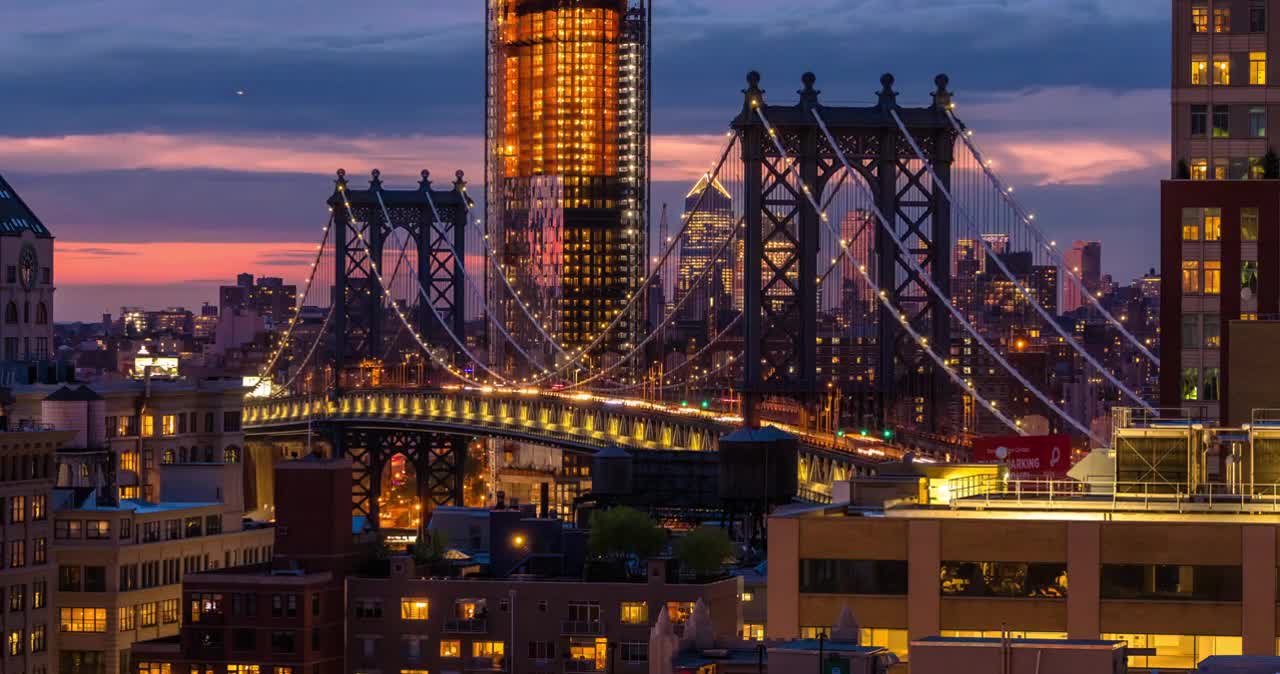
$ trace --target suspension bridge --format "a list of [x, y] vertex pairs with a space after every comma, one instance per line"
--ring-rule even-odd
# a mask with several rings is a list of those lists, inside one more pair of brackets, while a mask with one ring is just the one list
[[[813, 74], [805, 74], [795, 104], [771, 105], [753, 72], [721, 149], [699, 178], [675, 233], [658, 242], [643, 278], [636, 278], [610, 320], [589, 326], [587, 338], [567, 343], [545, 289], [528, 287], [530, 274], [503, 266], [500, 247], [510, 246], [499, 223], [486, 222], [460, 171], [446, 188], [435, 189], [427, 170], [412, 189], [389, 189], [375, 169], [366, 188], [355, 188], [339, 169], [323, 231], [294, 315], [280, 332], [245, 411], [248, 438], [275, 441], [320, 432], [336, 453], [351, 455], [357, 467], [356, 510], [376, 523], [382, 470], [397, 453], [416, 466], [424, 507], [460, 503], [468, 438], [478, 436], [506, 438], [588, 453], [609, 445], [644, 450], [717, 451], [719, 437], [744, 426], [777, 425], [797, 436], [800, 495], [820, 501], [836, 480], [903, 457], [908, 448], [961, 455], [974, 434], [1026, 434], [1021, 418], [1034, 414], [1093, 447], [1110, 444], [1083, 410], [1115, 404], [1151, 409], [1127, 373], [1110, 371], [1059, 316], [1060, 287], [1074, 286], [1124, 357], [1113, 361], [1158, 367], [1152, 348], [1107, 310], [983, 154], [957, 113], [946, 75], [938, 75], [929, 106], [902, 107], [891, 74], [883, 76], [876, 104], [868, 107], [824, 106]], [[681, 288], [672, 301], [653, 302], [695, 236], [708, 263], [682, 272]], [[622, 337], [625, 323], [639, 312], [647, 317], [641, 338]], [[552, 261], [564, 252], [539, 248], [523, 254]], [[1044, 368], [1048, 354], [1069, 368]], [[588, 250], [577, 263], [592, 264]]]

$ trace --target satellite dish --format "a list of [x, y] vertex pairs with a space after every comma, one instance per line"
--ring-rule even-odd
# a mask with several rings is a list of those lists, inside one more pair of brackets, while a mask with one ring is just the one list
[[1008, 457], [1009, 453], [1008, 448], [1003, 446], [996, 447], [995, 454], [998, 460], [1004, 461]]

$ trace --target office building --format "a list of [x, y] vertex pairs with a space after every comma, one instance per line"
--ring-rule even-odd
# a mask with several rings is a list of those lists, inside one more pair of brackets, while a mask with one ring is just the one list
[[10, 183], [0, 176], [0, 266], [4, 271], [3, 281], [0, 285], [0, 304], [5, 312], [0, 327], [0, 353], [5, 361], [40, 361], [49, 359], [52, 354], [52, 326], [54, 289], [53, 272], [54, 236], [22, 199]]
[[1081, 280], [1080, 285], [1071, 280], [1064, 284], [1062, 291], [1064, 313], [1075, 311], [1089, 303], [1082, 295], [1081, 285], [1085, 291], [1096, 295], [1101, 289], [1101, 263], [1102, 247], [1100, 242], [1075, 240], [1070, 250], [1064, 253], [1065, 266]]
[[243, 273], [238, 275], [236, 285], [220, 286], [218, 314], [224, 316], [252, 313], [262, 318], [267, 326], [283, 326], [294, 316], [297, 300], [297, 288], [293, 285], [286, 285], [282, 279], [277, 277], [260, 277], [255, 280], [252, 274]]
[[1268, 54], [1279, 51], [1271, 46], [1278, 33], [1269, 27], [1269, 11], [1277, 9], [1274, 3], [1258, 0], [1172, 0], [1172, 176], [1196, 180], [1227, 180], [1261, 178], [1268, 173], [1263, 161], [1269, 149], [1268, 124], [1269, 114], [1277, 109], [1273, 100]]
[[[502, 272], [487, 266], [489, 299], [516, 338], [554, 354], [493, 273], [505, 273], [537, 318], [565, 347], [588, 345], [612, 322], [642, 282], [647, 264], [649, 129], [649, 81], [648, 62], [650, 9], [643, 0], [606, 0], [584, 3], [573, 0], [487, 0], [487, 101], [486, 136], [487, 232]], [[621, 351], [637, 341], [644, 326], [644, 302], [636, 302], [604, 342], [603, 351]], [[504, 339], [491, 339], [492, 359], [499, 363], [516, 356], [502, 351]]]
[[686, 196], [684, 213], [681, 218], [686, 231], [680, 245], [674, 299], [675, 305], [682, 307], [675, 319], [682, 321], [706, 321], [714, 310], [732, 308], [735, 294], [735, 265], [741, 265], [741, 258], [734, 257], [737, 247], [726, 243], [734, 233], [736, 223], [734, 218], [732, 197], [718, 180], [712, 181], [705, 174]]

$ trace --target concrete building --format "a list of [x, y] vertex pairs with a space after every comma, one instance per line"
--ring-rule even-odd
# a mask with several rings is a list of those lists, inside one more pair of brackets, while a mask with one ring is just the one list
[[1262, 161], [1269, 148], [1268, 119], [1278, 108], [1274, 100], [1275, 78], [1271, 77], [1268, 54], [1280, 52], [1280, 44], [1272, 47], [1280, 33], [1275, 28], [1274, 3], [1257, 0], [1172, 0], [1172, 175], [1197, 180], [1226, 180], [1260, 178], [1266, 173]]
[[282, 279], [277, 277], [262, 277], [255, 279], [252, 274], [239, 274], [236, 285], [220, 286], [218, 314], [224, 316], [235, 314], [254, 314], [260, 317], [270, 326], [283, 326], [293, 317], [297, 302], [297, 289], [295, 285], [286, 285]]
[[[1204, 441], [1187, 427], [1131, 426], [1117, 432], [1116, 478], [1101, 482], [1026, 483], [1005, 479], [999, 466], [915, 465], [885, 466], [879, 477], [858, 479], [836, 490], [836, 505], [779, 513], [770, 519], [767, 635], [771, 638], [813, 637], [847, 605], [853, 608], [871, 645], [886, 646], [908, 660], [908, 645], [933, 637], [1000, 638], [1006, 628], [1014, 638], [1125, 641], [1131, 650], [1129, 666], [1142, 669], [1190, 669], [1210, 655], [1273, 655], [1277, 649], [1276, 570], [1280, 552], [1274, 496], [1266, 496], [1262, 478], [1248, 472], [1232, 503], [1222, 503], [1229, 485], [1195, 477], [1213, 473], [1189, 448]], [[1132, 483], [1141, 459], [1159, 467], [1159, 475]], [[1271, 446], [1258, 434], [1251, 446]]]
[[182, 630], [178, 636], [136, 644], [132, 671], [142, 674], [161, 674], [216, 671], [238, 674], [343, 674], [346, 614], [342, 580], [356, 561], [351, 530], [350, 494], [352, 479], [351, 461], [345, 459], [331, 460], [314, 455], [276, 465], [275, 476], [281, 491], [273, 554], [247, 567], [186, 573], [183, 578]]
[[54, 458], [58, 447], [72, 438], [73, 433], [62, 431], [28, 430], [0, 432], [0, 528], [3, 534], [3, 547], [0, 553], [0, 586], [5, 590], [0, 602], [0, 639], [4, 639], [0, 658], [0, 672], [21, 672], [25, 674], [49, 674], [64, 671], [53, 656], [57, 625], [52, 602], [56, 578], [50, 542], [53, 537], [50, 517], [54, 482]]
[[37, 361], [50, 359], [52, 352], [52, 328], [54, 285], [53, 276], [54, 238], [49, 230], [23, 201], [11, 185], [0, 175], [0, 266], [5, 272], [0, 281], [0, 305], [3, 311], [3, 319], [0, 323], [0, 355], [6, 361]]

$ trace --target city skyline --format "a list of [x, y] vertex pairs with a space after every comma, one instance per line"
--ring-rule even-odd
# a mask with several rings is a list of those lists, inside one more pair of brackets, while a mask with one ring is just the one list
[[[240, 270], [298, 280], [323, 220], [322, 200], [338, 165], [359, 177], [377, 165], [392, 184], [408, 184], [425, 165], [440, 179], [460, 167], [476, 185], [482, 178], [482, 11], [447, 7], [428, 12], [395, 2], [359, 22], [357, 39], [345, 16], [317, 11], [300, 20], [270, 7], [205, 8], [204, 22], [140, 1], [113, 6], [113, 16], [129, 16], [130, 33], [115, 32], [104, 15], [57, 3], [15, 9], [16, 50], [44, 58], [8, 58], [0, 69], [0, 88], [14, 95], [0, 140], [0, 165], [59, 238], [61, 290], [55, 320], [92, 319], [123, 304], [198, 306]], [[1125, 8], [1056, 7], [1044, 1], [1013, 8], [958, 9], [950, 2], [932, 2], [885, 14], [888, 34], [945, 25], [953, 39], [886, 59], [875, 40], [854, 43], [856, 68], [818, 67], [834, 43], [805, 44], [762, 68], [768, 98], [788, 101], [802, 71], [813, 68], [828, 91], [868, 91], [856, 103], [869, 104], [873, 94], [865, 84], [886, 69], [898, 74], [904, 103], [926, 98], [928, 78], [941, 69], [951, 73], [962, 111], [1051, 232], [1079, 229], [1079, 236], [1130, 249], [1156, 226], [1155, 179], [1167, 173], [1168, 132], [1148, 122], [1167, 119], [1167, 46], [1152, 50], [1098, 37], [1137, 30], [1167, 32], [1168, 13], [1159, 2], [1130, 3]], [[675, 205], [714, 153], [722, 130], [739, 103], [743, 73], [762, 59], [743, 50], [742, 34], [769, 41], [805, 17], [780, 19], [763, 3], [735, 3], [731, 14], [717, 1], [677, 9], [655, 6], [654, 220], [664, 202]], [[820, 31], [838, 34], [856, 12], [814, 3], [807, 17], [826, 12]], [[1036, 69], [1004, 63], [1030, 49], [1055, 49], [1074, 58], [1048, 60]], [[1106, 260], [1106, 271], [1124, 280], [1157, 263], [1152, 259]], [[329, 103], [334, 85], [350, 88], [361, 104]], [[694, 52], [711, 54], [694, 73], [685, 66]], [[1086, 34], [1101, 50], [1082, 50]], [[1098, 109], [1113, 113], [1099, 122]]]

